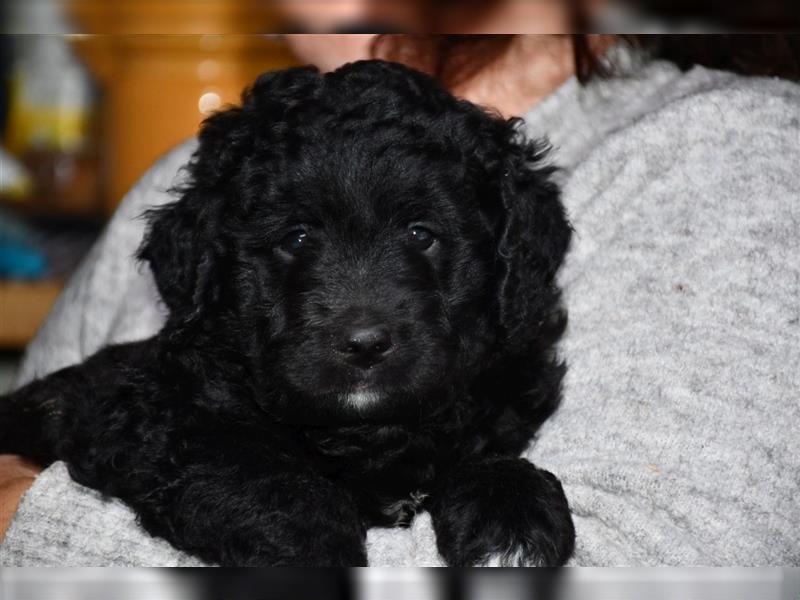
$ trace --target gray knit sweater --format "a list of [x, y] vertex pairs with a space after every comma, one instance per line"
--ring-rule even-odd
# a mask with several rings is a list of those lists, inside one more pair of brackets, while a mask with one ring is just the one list
[[[683, 73], [667, 63], [630, 64], [626, 74], [582, 88], [573, 78], [525, 116], [532, 136], [548, 135], [555, 146], [553, 160], [563, 167], [564, 199], [577, 234], [561, 276], [571, 321], [561, 349], [569, 364], [562, 409], [546, 425], [526, 456], [561, 477], [578, 527], [575, 565], [800, 565], [800, 86], [776, 80], [744, 78], [699, 68]], [[28, 352], [21, 382], [86, 358], [104, 344], [143, 338], [157, 331], [164, 319], [149, 272], [130, 259], [144, 232], [138, 216], [146, 207], [171, 200], [166, 191], [195, 147], [193, 141], [174, 150], [151, 169], [124, 201], [104, 235], [71, 282]], [[187, 565], [200, 563], [141, 531], [127, 507], [72, 482], [59, 462], [45, 471], [25, 496], [0, 552], [3, 565]], [[371, 565], [440, 565], [429, 517], [422, 513], [408, 530], [373, 529], [367, 535]]]

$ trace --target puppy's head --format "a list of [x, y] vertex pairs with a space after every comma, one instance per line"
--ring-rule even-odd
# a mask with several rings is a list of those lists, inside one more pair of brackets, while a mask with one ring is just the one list
[[180, 200], [154, 212], [139, 256], [148, 261], [171, 316], [167, 327], [177, 331], [211, 331], [239, 349], [276, 395], [264, 396], [274, 410], [292, 411], [312, 419], [326, 412], [381, 415], [417, 409], [421, 402], [443, 400], [454, 387], [465, 386], [496, 357], [517, 353], [528, 346], [558, 294], [552, 281], [568, 244], [570, 232], [549, 169], [539, 165], [543, 149], [519, 135], [518, 126], [451, 96], [429, 77], [396, 64], [364, 60], [323, 76], [311, 67], [264, 74], [244, 96], [242, 106], [220, 112], [205, 122]]

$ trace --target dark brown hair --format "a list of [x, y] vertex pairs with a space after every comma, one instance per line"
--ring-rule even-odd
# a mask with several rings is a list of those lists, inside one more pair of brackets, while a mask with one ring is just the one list
[[[635, 35], [617, 35], [621, 41], [643, 50], [653, 57], [670, 61], [685, 70], [697, 65], [749, 75], [775, 76], [800, 81], [800, 34], [771, 34]], [[452, 35], [390, 34], [379, 36], [373, 44], [373, 55], [406, 63], [434, 75], [451, 88], [467, 81], [492, 64], [507, 51], [513, 40], [514, 35]], [[613, 74], [613, 64], [610, 70], [588, 34], [571, 34], [576, 76], [581, 82]]]

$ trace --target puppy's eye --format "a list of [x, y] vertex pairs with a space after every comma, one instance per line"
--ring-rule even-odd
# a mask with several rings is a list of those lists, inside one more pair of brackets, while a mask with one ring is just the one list
[[408, 237], [409, 241], [414, 248], [420, 251], [424, 251], [430, 249], [436, 241], [436, 236], [432, 231], [422, 226], [414, 225], [408, 229]]
[[308, 232], [303, 228], [297, 228], [286, 235], [281, 241], [278, 247], [283, 253], [293, 256], [299, 253], [306, 243], [308, 238]]

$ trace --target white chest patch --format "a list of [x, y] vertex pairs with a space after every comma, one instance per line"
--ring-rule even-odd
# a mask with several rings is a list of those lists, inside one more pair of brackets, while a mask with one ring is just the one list
[[545, 566], [544, 562], [540, 557], [528, 553], [525, 548], [521, 547], [514, 548], [512, 547], [505, 552], [492, 555], [486, 557], [481, 566], [490, 567], [541, 567]]
[[355, 408], [363, 408], [376, 403], [380, 400], [380, 394], [373, 392], [360, 392], [362, 391], [341, 396], [344, 403]]

